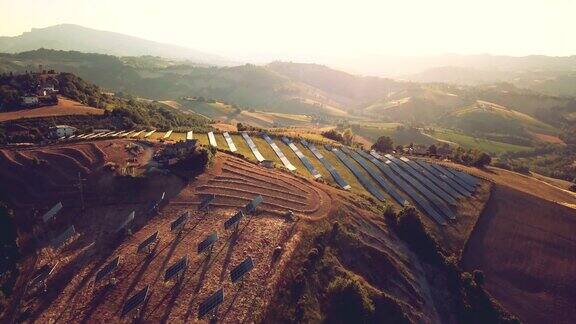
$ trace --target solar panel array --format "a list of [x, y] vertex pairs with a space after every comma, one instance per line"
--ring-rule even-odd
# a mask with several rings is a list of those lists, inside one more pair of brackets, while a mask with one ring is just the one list
[[451, 219], [455, 219], [455, 216], [451, 209], [435, 194], [429, 190], [413, 177], [403, 170], [395, 163], [387, 158], [383, 158], [384, 163], [390, 166], [390, 168], [406, 181], [410, 184], [429, 201], [445, 216]]
[[163, 139], [168, 139], [171, 135], [173, 131], [174, 130], [170, 130], [164, 134]]
[[254, 268], [254, 264], [252, 259], [249, 255], [244, 261], [230, 271], [231, 281], [234, 283], [241, 279], [242, 277]]
[[407, 183], [400, 177], [393, 172], [389, 166], [384, 163], [378, 159], [382, 158], [379, 154], [372, 150], [370, 154], [362, 151], [358, 151], [360, 155], [369, 160], [377, 166], [386, 176], [390, 180], [405, 193], [419, 206], [425, 211], [425, 213], [438, 223], [442, 225], [446, 225], [445, 219], [432, 207], [428, 201], [421, 196]]
[[210, 145], [214, 147], [217, 147], [217, 144], [216, 139], [213, 132], [208, 132], [208, 137]]
[[60, 202], [56, 203], [51, 209], [42, 216], [43, 222], [45, 223], [52, 219], [63, 207], [62, 203]]
[[124, 316], [129, 313], [136, 308], [146, 300], [148, 296], [149, 286], [150, 285], [146, 285], [143, 289], [138, 292], [131, 297], [124, 303], [121, 314]]
[[104, 266], [101, 270], [97, 272], [95, 279], [95, 282], [98, 282], [114, 271], [118, 266], [119, 264], [119, 256], [117, 256], [117, 257]]
[[231, 152], [236, 152], [237, 150], [237, 149], [234, 142], [233, 141], [232, 137], [230, 136], [228, 132], [224, 132], [223, 135]]
[[286, 168], [290, 171], [294, 171], [297, 169], [296, 168], [287, 158], [277, 145], [267, 134], [263, 134], [262, 136], [267, 143], [271, 146], [274, 151]]
[[263, 199], [261, 195], [259, 195], [252, 199], [252, 201], [247, 204], [244, 209], [248, 215], [255, 212], [257, 207], [263, 202]]
[[179, 228], [182, 228], [189, 219], [190, 217], [190, 212], [188, 211], [179, 216], [178, 218], [171, 223], [170, 228], [171, 226], [171, 231], [174, 231]]
[[397, 192], [381, 175], [370, 163], [363, 158], [357, 153], [347, 148], [343, 147], [341, 150], [350, 156], [364, 168], [376, 182], [378, 182], [382, 188], [387, 193], [398, 203], [403, 206], [408, 204], [408, 201]]
[[212, 247], [214, 243], [218, 240], [218, 236], [216, 232], [213, 232], [201, 242], [200, 243], [198, 246], [198, 253], [202, 253], [203, 252], [210, 247]]
[[261, 153], [259, 151], [257, 147], [253, 141], [250, 137], [246, 132], [242, 132], [241, 134], [244, 139], [249, 147], [253, 153], [255, 157], [258, 162], [261, 162], [265, 160]]
[[444, 201], [452, 205], [456, 205], [457, 201], [451, 196], [442, 189], [434, 184], [434, 183], [421, 174], [404, 161], [395, 157], [390, 154], [387, 154], [384, 156], [394, 163], [414, 178], [428, 189], [435, 194]]
[[212, 311], [219, 305], [223, 302], [224, 298], [224, 294], [223, 289], [221, 289], [216, 292], [207, 298], [199, 305], [198, 318], [201, 318]]
[[371, 181], [364, 176], [352, 161], [350, 161], [344, 153], [337, 149], [333, 147], [332, 151], [342, 162], [346, 167], [348, 167], [356, 177], [359, 181], [366, 189], [369, 192], [375, 197], [381, 201], [385, 201], [385, 197], [381, 190], [376, 187]]
[[292, 150], [301, 161], [302, 163], [310, 173], [315, 179], [321, 178], [322, 176], [319, 171], [315, 168], [308, 158], [299, 150], [299, 148], [286, 137], [282, 137], [282, 141], [292, 149]]
[[131, 137], [137, 137], [141, 135], [144, 131], [145, 130], [140, 130], [142, 131], [139, 131], [131, 135]]
[[116, 231], [117, 233], [125, 229], [129, 224], [129, 223], [133, 221], [135, 216], [135, 212], [133, 210], [122, 222], [117, 228]]
[[151, 235], [139, 244], [138, 248], [138, 252], [142, 252], [144, 249], [148, 249], [150, 245], [158, 240], [158, 236], [159, 232], [157, 231]]
[[154, 133], [156, 132], [156, 130], [152, 130], [148, 132], [144, 135], [144, 138], [146, 138], [150, 136]]
[[423, 169], [427, 171], [428, 173], [432, 174], [446, 183], [452, 188], [459, 193], [464, 196], [471, 197], [471, 192], [457, 183], [457, 182], [447, 176], [427, 162], [420, 160], [414, 160], [413, 163], [415, 163]]
[[417, 163], [405, 157], [400, 157], [400, 160], [404, 162], [410, 166], [410, 167], [418, 172], [428, 179], [428, 180], [433, 182], [436, 186], [442, 188], [442, 190], [453, 198], [458, 199], [462, 197], [463, 195], [453, 188], [450, 184], [445, 181], [421, 166]]
[[68, 228], [62, 233], [51, 241], [51, 245], [55, 248], [57, 248], [61, 246], [70, 238], [76, 233], [74, 225], [73, 225]]
[[434, 168], [447, 177], [457, 183], [468, 191], [470, 192], [474, 192], [474, 187], [469, 184], [458, 177], [457, 177], [445, 167], [437, 164], [430, 164], [430, 166]]
[[335, 181], [342, 189], [347, 190], [351, 189], [351, 187], [341, 176], [328, 160], [324, 158], [324, 157], [316, 147], [312, 144], [304, 140], [301, 141], [303, 146], [308, 148], [313, 154], [323, 165], [329, 172]]
[[446, 169], [453, 174], [458, 178], [465, 182], [469, 185], [473, 187], [480, 183], [479, 182], [478, 179], [475, 178], [466, 173], [459, 171], [449, 167], [445, 167], [445, 169]]
[[184, 256], [171, 266], [165, 271], [164, 280], [165, 282], [168, 281], [173, 277], [185, 270], [185, 269], [188, 265], [188, 256]]
[[244, 213], [240, 210], [237, 212], [231, 217], [227, 220], [226, 220], [224, 224], [224, 228], [227, 230], [233, 226], [234, 226], [244, 217]]

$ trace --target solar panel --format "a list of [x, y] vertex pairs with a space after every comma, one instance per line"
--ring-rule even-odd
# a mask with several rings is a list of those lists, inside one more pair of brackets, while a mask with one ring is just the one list
[[210, 194], [210, 195], [203, 197], [200, 203], [199, 208], [201, 210], [205, 210], [209, 207], [210, 203], [211, 203], [215, 200], [216, 196], [214, 194]]
[[57, 237], [52, 240], [51, 245], [55, 248], [57, 248], [64, 244], [66, 241], [76, 233], [74, 225], [72, 225]]
[[217, 144], [216, 139], [213, 132], [208, 132], [208, 137], [210, 145], [214, 147], [217, 147]]
[[34, 273], [34, 277], [30, 280], [30, 285], [34, 286], [45, 280], [53, 273], [57, 266], [59, 262], [58, 260], [53, 266], [51, 266], [47, 264], [43, 266]]
[[437, 195], [429, 190], [424, 186], [416, 179], [403, 170], [395, 163], [389, 159], [385, 159], [385, 163], [395, 172], [402, 178], [409, 183], [438, 209], [442, 214], [451, 219], [455, 219], [455, 216], [451, 209]]
[[129, 313], [136, 308], [146, 300], [148, 296], [149, 286], [150, 285], [146, 285], [143, 289], [138, 292], [131, 297], [124, 303], [121, 314], [124, 316]]
[[262, 136], [267, 143], [271, 146], [273, 150], [287, 169], [290, 171], [294, 171], [297, 169], [296, 168], [287, 158], [277, 145], [267, 134], [263, 134]]
[[148, 132], [144, 135], [144, 138], [146, 138], [150, 136], [154, 133], [156, 132], [156, 130], [152, 130]]
[[432, 163], [428, 164], [435, 169], [448, 178], [455, 182], [459, 185], [464, 188], [470, 193], [474, 192], [474, 187], [457, 177], [449, 171], [445, 167], [438, 164]]
[[315, 168], [307, 157], [301, 152], [299, 148], [286, 137], [282, 137], [282, 141], [292, 149], [292, 150], [301, 161], [302, 163], [315, 179], [321, 178], [322, 176], [319, 171]]
[[224, 227], [226, 230], [233, 226], [238, 224], [238, 223], [244, 216], [243, 212], [240, 209], [239, 211], [227, 220], [225, 221], [224, 226]]
[[257, 207], [263, 202], [263, 199], [261, 195], [259, 195], [254, 198], [253, 198], [251, 202], [250, 202], [245, 206], [245, 210], [247, 214], [250, 214], [255, 212]]
[[117, 257], [104, 266], [101, 270], [97, 272], [95, 279], [95, 282], [98, 282], [111, 273], [118, 267], [119, 263], [119, 256], [117, 256]]
[[188, 131], [186, 134], [186, 140], [192, 140], [193, 138], [193, 131]]
[[187, 211], [181, 215], [175, 220], [171, 223], [171, 231], [174, 231], [179, 228], [183, 228], [185, 224], [188, 220], [190, 216], [190, 212], [188, 211]]
[[136, 131], [134, 130], [130, 130], [132, 131], [129, 131], [126, 133], [121, 136], [126, 136], [126, 137], [130, 135]]
[[428, 201], [421, 196], [407, 183], [400, 177], [395, 173], [392, 170], [389, 166], [381, 161], [382, 157], [374, 151], [372, 151], [368, 154], [362, 151], [358, 151], [359, 154], [368, 159], [378, 167], [386, 176], [389, 179], [393, 182], [416, 203], [419, 207], [423, 209], [427, 215], [441, 225], [445, 225], [447, 224], [444, 218], [432, 207]]
[[60, 202], [56, 203], [51, 209], [42, 216], [43, 222], [45, 223], [47, 222], [55, 216], [63, 207], [62, 203]]
[[419, 165], [423, 169], [427, 171], [428, 173], [432, 174], [449, 185], [449, 186], [462, 195], [469, 197], [471, 197], [471, 193], [465, 188], [460, 185], [455, 181], [438, 170], [432, 165], [420, 160], [414, 160], [413, 162]]
[[400, 157], [400, 159], [407, 164], [413, 169], [420, 173], [430, 181], [432, 181], [436, 186], [440, 188], [454, 199], [458, 199], [462, 197], [462, 194], [453, 189], [451, 185], [445, 181], [421, 166], [417, 163], [405, 157]]
[[331, 175], [335, 181], [342, 189], [346, 190], [350, 190], [351, 186], [346, 182], [332, 165], [321, 153], [314, 145], [304, 140], [301, 140], [302, 145], [308, 148], [313, 154], [323, 165], [328, 171]]
[[163, 139], [168, 139], [171, 135], [173, 131], [174, 130], [170, 130], [168, 131], [164, 134]]
[[129, 224], [129, 223], [133, 221], [135, 216], [135, 212], [133, 210], [122, 222], [118, 227], [117, 226], [116, 233], [117, 233], [125, 229]]
[[212, 247], [214, 243], [218, 240], [218, 236], [216, 232], [213, 232], [202, 241], [198, 246], [198, 253], [202, 253], [203, 252], [207, 249]]
[[198, 318], [201, 318], [212, 311], [223, 302], [224, 298], [224, 293], [222, 288], [207, 298], [199, 305]]
[[245, 260], [233, 269], [232, 269], [230, 273], [231, 279], [232, 282], [235, 283], [239, 280], [246, 274], [254, 268], [253, 260], [249, 255]]
[[149, 251], [149, 247], [150, 245], [158, 240], [158, 231], [157, 231], [151, 235], [139, 244], [138, 248], [138, 252], [142, 252], [144, 249], [148, 249]]
[[224, 132], [223, 135], [228, 145], [231, 152], [236, 152], [237, 150], [236, 146], [228, 132]]
[[242, 132], [241, 135], [244, 139], [253, 153], [255, 157], [258, 162], [261, 162], [265, 160], [261, 153], [259, 151], [257, 147], [253, 141], [250, 137], [246, 132]]
[[332, 151], [342, 162], [346, 167], [352, 171], [352, 172], [367, 191], [371, 193], [375, 197], [381, 201], [385, 201], [385, 197], [381, 191], [369, 180], [359, 171], [355, 164], [346, 157], [339, 149], [333, 148]]
[[380, 187], [386, 192], [397, 202], [402, 206], [407, 205], [408, 201], [397, 192], [381, 175], [372, 165], [356, 152], [346, 149], [345, 149], [348, 154], [366, 170], [375, 181], [379, 183]]
[[168, 268], [165, 272], [164, 279], [165, 282], [170, 280], [170, 279], [183, 271], [188, 265], [188, 256], [184, 256], [174, 264]]
[[452, 205], [457, 204], [457, 201], [440, 187], [436, 186], [434, 183], [424, 176], [411, 166], [405, 161], [397, 158], [390, 154], [386, 154], [385, 156], [392, 161], [399, 167], [414, 178], [428, 189], [435, 194], [440, 198], [446, 202]]
[[137, 137], [144, 132], [144, 130], [140, 130], [142, 131], [139, 131], [131, 135], [131, 137]]

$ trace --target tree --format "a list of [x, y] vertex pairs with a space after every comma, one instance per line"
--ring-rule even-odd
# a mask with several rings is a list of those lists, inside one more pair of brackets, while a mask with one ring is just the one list
[[431, 144], [428, 149], [428, 153], [431, 155], [436, 155], [437, 153], [437, 149], [436, 145], [432, 144]]
[[382, 136], [377, 139], [377, 141], [370, 147], [375, 150], [382, 152], [387, 153], [393, 150], [393, 142], [391, 138], [387, 136]]
[[356, 280], [346, 278], [338, 277], [329, 284], [328, 290], [329, 308], [327, 320], [328, 323], [365, 323], [369, 322], [375, 310], [375, 306], [368, 293], [361, 283]]
[[473, 164], [477, 167], [480, 168], [482, 168], [491, 163], [491, 156], [486, 153], [482, 152], [482, 153], [478, 155]]
[[473, 273], [473, 278], [475, 283], [479, 286], [483, 286], [485, 282], [485, 277], [484, 273], [480, 270], [474, 270]]
[[344, 144], [348, 145], [352, 145], [354, 141], [354, 136], [353, 132], [351, 128], [347, 128], [344, 132], [343, 135]]

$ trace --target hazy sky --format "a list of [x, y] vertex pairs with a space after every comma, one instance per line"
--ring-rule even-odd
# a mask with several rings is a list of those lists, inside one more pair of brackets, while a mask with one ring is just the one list
[[422, 55], [452, 53], [467, 54], [485, 53], [515, 55], [543, 54], [552, 55], [576, 55], [576, 0], [519, 1], [515, 0], [389, 0], [372, 1], [356, 0], [348, 1], [284, 0], [229, 0], [178, 1], [116, 0], [0, 0], [0, 35], [15, 36], [34, 27], [43, 27], [63, 23], [72, 23], [98, 29], [118, 32], [153, 40], [181, 45], [230, 57], [245, 58], [252, 56], [284, 59], [358, 57], [365, 55]]

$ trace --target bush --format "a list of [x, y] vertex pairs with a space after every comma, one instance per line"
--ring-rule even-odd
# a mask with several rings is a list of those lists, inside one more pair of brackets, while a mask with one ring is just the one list
[[329, 309], [326, 322], [331, 323], [366, 323], [373, 315], [375, 308], [373, 303], [364, 287], [356, 280], [338, 277], [329, 284], [328, 291]]
[[491, 162], [491, 156], [486, 153], [482, 152], [475, 158], [474, 162], [474, 166], [480, 168], [482, 168], [490, 164]]
[[322, 132], [321, 135], [329, 139], [342, 143], [344, 142], [344, 138], [343, 138], [342, 134], [341, 134], [335, 130], [330, 130], [328, 131]]
[[387, 153], [393, 150], [394, 148], [393, 144], [393, 140], [390, 137], [386, 136], [382, 136], [377, 139], [377, 141], [370, 147], [373, 149], [382, 152]]
[[512, 167], [512, 171], [524, 174], [529, 174], [530, 172], [530, 171], [529, 167], [522, 165], [516, 165]]
[[575, 192], [576, 192], [576, 183], [573, 183], [569, 188], [570, 191]]

